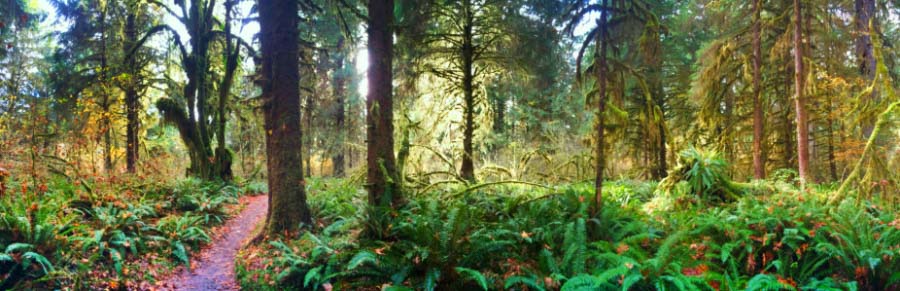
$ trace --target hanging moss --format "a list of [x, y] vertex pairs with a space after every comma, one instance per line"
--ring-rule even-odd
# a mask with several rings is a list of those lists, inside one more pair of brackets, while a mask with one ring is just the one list
[[878, 34], [872, 34], [873, 51], [876, 62], [876, 75], [871, 86], [865, 91], [870, 92], [879, 84], [884, 100], [892, 101], [883, 112], [878, 115], [877, 120], [871, 134], [868, 139], [863, 152], [850, 173], [830, 201], [832, 203], [844, 199], [851, 188], [855, 188], [858, 200], [863, 199], [874, 191], [872, 185], [878, 185], [883, 191], [888, 187], [897, 187], [897, 178], [892, 176], [891, 171], [887, 168], [887, 164], [878, 159], [876, 155], [880, 146], [878, 142], [882, 132], [888, 131], [889, 123], [896, 109], [900, 104], [895, 95], [889, 73], [883, 58], [881, 41]]
[[163, 121], [168, 124], [175, 126], [178, 130], [181, 137], [188, 151], [191, 160], [191, 164], [187, 174], [206, 179], [210, 178], [212, 171], [210, 167], [209, 157], [212, 156], [208, 146], [203, 143], [202, 138], [191, 120], [178, 102], [172, 99], [165, 98], [157, 101], [156, 106], [162, 113]]

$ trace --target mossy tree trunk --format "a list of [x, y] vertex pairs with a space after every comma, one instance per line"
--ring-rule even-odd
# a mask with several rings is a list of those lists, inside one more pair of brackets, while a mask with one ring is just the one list
[[225, 48], [223, 55], [225, 66], [224, 76], [219, 87], [218, 105], [216, 127], [217, 147], [215, 151], [215, 157], [216, 161], [214, 167], [216, 176], [224, 181], [230, 181], [234, 178], [232, 168], [233, 156], [232, 152], [227, 148], [225, 139], [226, 133], [226, 122], [228, 114], [228, 108], [227, 106], [233, 82], [234, 76], [238, 66], [240, 56], [238, 47], [232, 40], [231, 28], [232, 12], [235, 1], [225, 0], [225, 22], [224, 26], [225, 40]]
[[403, 201], [400, 191], [399, 178], [396, 173], [396, 163], [394, 155], [392, 81], [393, 37], [393, 18], [394, 0], [370, 0], [368, 4], [369, 19], [368, 32], [368, 44], [370, 59], [370, 64], [368, 71], [369, 90], [366, 102], [368, 112], [366, 116], [367, 128], [367, 181], [369, 205], [377, 210], [381, 210], [399, 205]]
[[752, 151], [754, 176], [755, 179], [765, 179], [766, 175], [766, 169], [763, 145], [764, 133], [764, 115], [761, 97], [761, 57], [761, 20], [762, 0], [753, 0], [753, 38], [752, 42], [753, 52], [753, 58], [752, 62], [753, 66], [753, 141]]
[[124, 47], [126, 56], [125, 63], [129, 71], [129, 77], [127, 81], [127, 85], [123, 87], [125, 94], [126, 124], [126, 169], [128, 173], [136, 173], [136, 164], [139, 158], [139, 145], [140, 141], [138, 137], [140, 122], [138, 114], [140, 110], [140, 105], [139, 87], [142, 82], [140, 69], [138, 65], [134, 51], [137, 43], [136, 13], [130, 9], [126, 17], [125, 34], [126, 38]]
[[269, 198], [268, 212], [264, 231], [269, 234], [294, 234], [303, 225], [311, 225], [311, 215], [306, 200], [305, 185], [302, 164], [302, 132], [300, 128], [300, 77], [298, 69], [300, 52], [299, 47], [299, 33], [297, 26], [299, 21], [297, 0], [258, 0], [262, 57], [262, 77], [263, 105], [266, 140]]
[[[863, 78], [868, 82], [874, 80], [876, 72], [876, 62], [873, 49], [872, 33], [877, 33], [876, 8], [875, 0], [854, 0], [854, 22], [856, 39], [855, 40], [855, 48], [859, 71]], [[875, 118], [874, 113], [866, 113], [861, 120], [862, 134], [864, 138], [868, 138], [872, 133], [874, 129]], [[877, 89], [863, 97], [866, 102], [874, 102], [878, 96], [878, 91]]]
[[463, 107], [464, 115], [463, 142], [463, 149], [462, 162], [460, 170], [460, 176], [467, 181], [474, 183], [476, 180], [474, 172], [474, 153], [473, 138], [475, 127], [474, 119], [476, 103], [475, 95], [474, 76], [475, 47], [473, 42], [474, 14], [470, 0], [463, 0], [461, 17], [463, 21], [461, 54], [462, 68], [462, 85], [464, 101]]
[[[217, 148], [213, 149], [213, 136], [224, 135], [223, 127], [227, 121], [227, 94], [234, 76], [234, 69], [230, 69], [227, 59], [225, 76], [219, 86], [219, 104], [213, 104], [213, 92], [215, 80], [210, 80], [210, 50], [219, 35], [225, 35], [225, 46], [231, 46], [225, 53], [227, 58], [237, 58], [237, 43], [244, 43], [227, 32], [217, 31], [213, 28], [221, 22], [215, 19], [214, 12], [217, 1], [209, 0], [175, 1], [185, 15], [175, 14], [173, 9], [160, 2], [149, 2], [161, 7], [181, 21], [190, 37], [189, 46], [184, 44], [174, 29], [166, 25], [160, 25], [151, 30], [139, 43], [143, 43], [149, 36], [158, 32], [167, 31], [171, 33], [181, 54], [181, 65], [188, 80], [183, 89], [182, 98], [167, 98], [159, 100], [156, 105], [168, 122], [177, 126], [185, 145], [188, 149], [191, 162], [186, 174], [209, 180], [214, 179], [231, 180], [231, 153], [225, 145], [224, 137], [217, 137], [216, 141], [221, 141]], [[233, 60], [231, 67], [236, 69], [238, 60]], [[228, 0], [226, 6], [234, 5], [234, 1]]]
[[[598, 88], [598, 106], [596, 114], [597, 121], [595, 130], [596, 138], [596, 145], [595, 154], [596, 158], [595, 173], [595, 184], [594, 213], [599, 214], [603, 205], [602, 191], [604, 178], [603, 177], [605, 166], [605, 155], [604, 151], [605, 143], [605, 120], [604, 115], [606, 107], [607, 97], [607, 55], [608, 37], [607, 22], [608, 13], [605, 8], [601, 13], [599, 24], [600, 36], [597, 40], [597, 62], [598, 68], [595, 69], [597, 73], [596, 80]], [[608, 1], [604, 1], [604, 5], [608, 7]]]
[[334, 177], [342, 177], [345, 175], [344, 162], [345, 158], [344, 151], [345, 147], [344, 145], [347, 135], [347, 131], [345, 128], [345, 93], [346, 95], [345, 85], [346, 75], [345, 77], [344, 62], [345, 55], [344, 48], [344, 39], [342, 36], [338, 38], [334, 63], [334, 70], [332, 80], [332, 89], [335, 99], [335, 121], [334, 125], [338, 134], [338, 138], [332, 158], [333, 170]]

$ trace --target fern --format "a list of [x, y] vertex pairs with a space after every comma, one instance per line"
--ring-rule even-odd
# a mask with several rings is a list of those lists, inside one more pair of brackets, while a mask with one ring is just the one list
[[587, 258], [586, 253], [586, 236], [587, 236], [584, 219], [579, 218], [574, 222], [570, 223], [567, 227], [564, 238], [563, 247], [566, 251], [564, 256], [563, 261], [567, 269], [568, 274], [575, 274], [584, 272]]
[[586, 291], [599, 290], [603, 282], [599, 279], [593, 276], [585, 274], [582, 274], [569, 279], [561, 288], [561, 291]]
[[189, 267], [190, 263], [188, 247], [193, 248], [199, 247], [203, 243], [208, 243], [211, 239], [207, 233], [201, 227], [203, 218], [189, 213], [182, 216], [168, 216], [159, 220], [155, 229], [162, 236], [158, 239], [168, 245], [168, 251], [173, 258]]
[[856, 282], [852, 282], [840, 283], [836, 281], [832, 278], [826, 278], [821, 280], [813, 278], [809, 283], [801, 287], [802, 290], [809, 290], [832, 291], [854, 291], [858, 290]]
[[519, 285], [523, 285], [536, 290], [546, 290], [542, 284], [537, 282], [541, 281], [536, 278], [532, 277], [518, 276], [511, 276], [505, 281], [504, 286], [505, 289], [511, 289], [511, 288]]
[[14, 243], [5, 247], [4, 252], [0, 254], [0, 285], [0, 290], [4, 290], [11, 289], [23, 280], [40, 278], [55, 270], [52, 264], [46, 257], [38, 253], [34, 252], [34, 245], [23, 243]]
[[377, 263], [377, 258], [375, 254], [369, 251], [362, 251], [358, 253], [348, 262], [347, 267], [348, 270], [353, 270], [363, 265], [367, 264], [376, 265]]
[[487, 280], [482, 273], [476, 270], [471, 269], [462, 267], [457, 267], [453, 269], [455, 269], [461, 276], [464, 280], [469, 280], [474, 281], [484, 290], [488, 290], [489, 285]]
[[775, 276], [768, 274], [758, 274], [751, 279], [748, 283], [746, 290], [772, 291], [785, 290], [795, 290], [794, 286], [780, 282]]
[[426, 274], [423, 286], [426, 291], [434, 291], [437, 286], [438, 282], [440, 279], [440, 270], [436, 268], [432, 268], [425, 272], [427, 273]]

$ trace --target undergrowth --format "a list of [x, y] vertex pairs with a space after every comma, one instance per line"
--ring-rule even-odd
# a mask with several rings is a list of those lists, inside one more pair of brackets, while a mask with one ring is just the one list
[[189, 179], [168, 183], [133, 180], [116, 181], [55, 179], [35, 187], [30, 179], [24, 182], [13, 179], [7, 185], [16, 191], [8, 191], [0, 200], [0, 290], [67, 289], [147, 289], [161, 275], [180, 265], [189, 265], [191, 252], [210, 240], [208, 229], [223, 222], [228, 216], [227, 205], [236, 203], [238, 198], [246, 192], [259, 193], [265, 190], [257, 182], [240, 187]]
[[863, 206], [849, 200], [834, 206], [827, 206], [828, 186], [801, 192], [788, 181], [756, 181], [729, 195], [690, 186], [679, 196], [696, 195], [696, 201], [665, 210], [647, 211], [647, 206], [664, 193], [653, 183], [621, 181], [607, 183], [604, 209], [598, 216], [589, 215], [588, 204], [593, 197], [593, 187], [585, 184], [562, 185], [540, 193], [513, 186], [484, 189], [446, 200], [448, 189], [416, 196], [390, 219], [388, 240], [363, 238], [365, 193], [348, 181], [326, 179], [309, 182], [310, 202], [318, 220], [316, 228], [295, 240], [279, 240], [247, 248], [238, 260], [238, 276], [243, 288], [249, 290], [600, 290], [896, 290], [900, 285], [900, 217], [873, 202]]

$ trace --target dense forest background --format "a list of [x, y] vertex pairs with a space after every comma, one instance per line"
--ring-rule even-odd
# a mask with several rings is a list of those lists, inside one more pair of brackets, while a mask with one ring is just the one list
[[[272, 259], [290, 271], [268, 287], [332, 288], [342, 282], [379, 282], [374, 274], [327, 277], [322, 266], [356, 268], [379, 260], [388, 244], [417, 240], [395, 227], [399, 218], [425, 223], [431, 210], [435, 224], [455, 223], [454, 207], [472, 206], [476, 195], [498, 213], [466, 214], [468, 220], [484, 223], [450, 231], [424, 247], [449, 252], [443, 258], [403, 271], [376, 270], [395, 284], [415, 288], [490, 287], [497, 277], [503, 288], [557, 288], [592, 270], [563, 249], [560, 271], [547, 267], [539, 248], [519, 252], [520, 268], [543, 270], [496, 275], [486, 267], [459, 257], [446, 244], [455, 231], [468, 239], [503, 222], [516, 221], [520, 204], [564, 203], [570, 194], [586, 207], [555, 205], [566, 235], [539, 238], [568, 245], [607, 242], [591, 250], [627, 253], [626, 229], [605, 229], [609, 214], [644, 222], [649, 234], [642, 249], [652, 254], [673, 246], [658, 241], [691, 227], [655, 216], [701, 211], [710, 205], [738, 211], [747, 198], [766, 207], [786, 199], [831, 214], [847, 203], [864, 212], [871, 207], [871, 223], [900, 230], [895, 216], [900, 168], [900, 131], [894, 82], [900, 73], [897, 44], [900, 40], [900, 2], [891, 0], [453, 0], [259, 0], [0, 0], [0, 196], [5, 212], [22, 214], [0, 226], [0, 247], [22, 242], [22, 223], [35, 224], [37, 209], [49, 208], [45, 223], [56, 224], [76, 210], [94, 229], [53, 228], [48, 235], [83, 234], [82, 241], [73, 245], [98, 253], [81, 267], [108, 257], [114, 267], [105, 275], [125, 284], [121, 257], [135, 262], [144, 252], [129, 248], [144, 235], [126, 232], [121, 224], [97, 224], [98, 209], [127, 209], [148, 200], [147, 221], [163, 221], [147, 233], [195, 224], [204, 235], [153, 246], [189, 265], [188, 250], [210, 241], [203, 230], [229, 217], [220, 206], [236, 203], [240, 193], [268, 192], [267, 219], [254, 243], [272, 258], [292, 252], [291, 242], [302, 245], [307, 231], [328, 237], [331, 222], [352, 224], [352, 246], [340, 245], [360, 254], [350, 259], [335, 255], [322, 264]], [[880, 248], [842, 270], [841, 261], [801, 262], [800, 242], [790, 244], [796, 256], [780, 261], [774, 283], [817, 284], [830, 273], [836, 286], [850, 281], [872, 290], [897, 287], [895, 235], [877, 231]], [[670, 269], [683, 275], [736, 272], [728, 280], [706, 278], [707, 287], [731, 284], [737, 288], [769, 282], [750, 275], [774, 271], [770, 240], [746, 233], [743, 238], [763, 244], [739, 258], [752, 267], [743, 271], [699, 265], [703, 256]], [[663, 259], [637, 273], [644, 279], [624, 280], [632, 268], [586, 283], [661, 287], [691, 281], [642, 282], [666, 274], [668, 260]], [[47, 275], [21, 263], [22, 252], [14, 248], [5, 253], [20, 269], [0, 267], [0, 290]], [[44, 261], [79, 263], [55, 243], [41, 248], [36, 237], [27, 242]], [[534, 221], [524, 219], [506, 234], [532, 243]], [[98, 287], [111, 285], [69, 275], [53, 284]], [[177, 227], [175, 218], [208, 212], [216, 215]], [[638, 257], [595, 269], [644, 262]], [[778, 224], [776, 234], [799, 227], [793, 224]], [[594, 263], [614, 261], [601, 255], [584, 260]], [[114, 205], [120, 193], [135, 204]], [[836, 246], [871, 234], [839, 238]], [[823, 245], [821, 252], [827, 258], [841, 257]], [[841, 233], [846, 221], [834, 221], [836, 235]], [[184, 201], [179, 193], [205, 193]], [[491, 200], [498, 193], [516, 203]], [[427, 260], [407, 253], [395, 258]], [[821, 224], [802, 240], [808, 244]], [[688, 249], [701, 253], [706, 247], [690, 245]], [[216, 201], [223, 190], [233, 197]]]
[[[797, 169], [800, 158], [806, 161], [808, 180], [820, 183], [840, 181], [851, 172], [873, 130], [878, 115], [892, 102], [882, 83], [896, 76], [897, 7], [890, 1], [810, 1], [795, 21], [791, 1], [621, 1], [575, 4], [564, 1], [492, 1], [444, 2], [397, 1], [395, 11], [394, 136], [405, 176], [417, 184], [444, 170], [443, 178], [473, 180], [516, 178], [550, 182], [592, 179], [597, 103], [604, 99], [605, 157], [608, 177], [662, 179], [681, 151], [692, 146], [717, 151], [730, 162], [729, 173], [739, 180], [764, 178], [783, 169]], [[181, 6], [151, 1], [12, 1], [3, 6], [3, 152], [5, 168], [27, 168], [39, 175], [49, 171], [71, 175], [103, 175], [134, 171], [178, 177], [188, 172], [204, 177], [232, 175], [212, 171], [200, 155], [220, 156], [218, 148], [233, 152], [234, 172], [247, 180], [264, 176], [264, 145], [254, 58], [258, 56], [256, 12], [251, 1], [219, 3], [207, 11], [181, 11]], [[299, 27], [303, 59], [301, 63], [305, 175], [325, 176], [351, 174], [363, 164], [367, 54], [361, 4], [339, 1], [306, 4]], [[804, 104], [808, 158], [798, 153], [796, 96], [799, 89]], [[894, 161], [896, 133], [888, 127], [879, 138], [886, 163]], [[598, 98], [598, 48], [594, 43], [606, 43], [605, 95]], [[800, 27], [803, 70], [796, 80], [794, 33]], [[602, 5], [614, 5], [605, 30], [598, 30]], [[874, 49], [882, 50], [884, 71], [879, 73]], [[196, 127], [196, 137], [183, 128]]]

